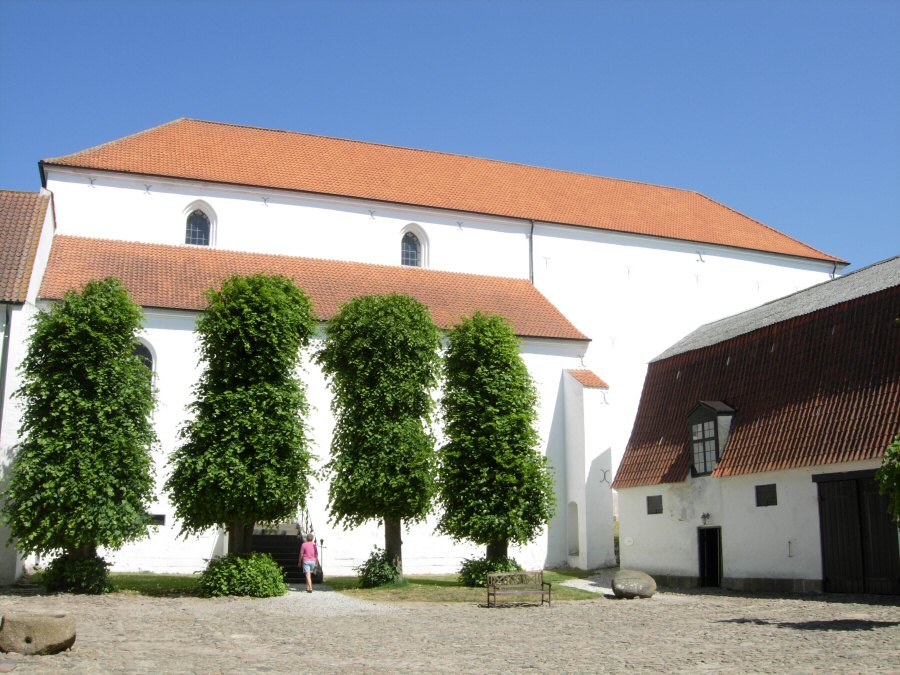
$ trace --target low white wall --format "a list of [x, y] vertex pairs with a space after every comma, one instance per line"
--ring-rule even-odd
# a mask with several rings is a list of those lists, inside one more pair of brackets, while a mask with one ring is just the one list
[[[620, 557], [622, 567], [642, 570], [649, 573], [691, 577], [699, 577], [697, 529], [704, 525], [703, 514], [710, 514], [705, 525], [721, 527], [723, 577], [738, 579], [822, 579], [822, 566], [817, 487], [811, 477], [815, 474], [874, 469], [881, 465], [877, 459], [869, 461], [827, 465], [725, 478], [690, 477], [682, 483], [622, 489], [618, 491], [620, 522]], [[772, 483], [777, 486], [777, 506], [756, 507], [755, 486]], [[646, 500], [648, 495], [663, 495], [663, 514], [647, 515]]]

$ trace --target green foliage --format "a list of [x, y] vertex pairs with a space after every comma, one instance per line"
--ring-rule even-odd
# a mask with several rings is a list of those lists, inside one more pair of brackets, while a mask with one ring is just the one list
[[506, 557], [500, 558], [489, 558], [485, 557], [470, 559], [464, 559], [459, 572], [458, 580], [461, 585], [469, 587], [486, 587], [487, 574], [522, 571], [523, 569], [514, 559]]
[[428, 427], [434, 404], [430, 391], [435, 386], [439, 363], [440, 333], [433, 323], [426, 307], [409, 296], [393, 295], [359, 297], [346, 303], [329, 323], [326, 338], [317, 358], [330, 382], [333, 394], [332, 407], [337, 421], [331, 446], [332, 458], [327, 467], [331, 475], [329, 496], [332, 521], [354, 528], [369, 519], [390, 518], [418, 521], [425, 517], [430, 510], [434, 492], [435, 455], [433, 438]]
[[888, 509], [895, 522], [900, 526], [900, 434], [898, 434], [885, 452], [882, 465], [876, 473], [876, 479], [880, 486], [880, 493], [888, 495], [889, 500]]
[[486, 545], [501, 541], [523, 544], [532, 540], [553, 515], [555, 506], [552, 480], [545, 457], [538, 452], [539, 437], [535, 429], [537, 395], [527, 368], [519, 356], [518, 341], [511, 327], [500, 317], [477, 313], [470, 319], [464, 319], [449, 331], [445, 360], [445, 386], [442, 404], [447, 442], [440, 452], [439, 500], [444, 509], [437, 530], [458, 539], [466, 539]]
[[200, 579], [198, 586], [199, 594], [205, 597], [232, 596], [271, 597], [280, 596], [286, 593], [283, 570], [268, 554], [258, 553], [227, 555], [210, 560]]
[[376, 546], [366, 561], [358, 567], [354, 568], [358, 575], [360, 588], [373, 588], [398, 582], [401, 578], [401, 571], [394, 563], [392, 556], [386, 551]]
[[66, 592], [84, 594], [102, 594], [114, 590], [108, 574], [109, 563], [99, 556], [79, 557], [69, 554], [64, 554], [51, 561], [41, 575], [41, 584], [46, 592]]
[[143, 315], [117, 279], [108, 279], [89, 282], [81, 293], [66, 293], [63, 301], [36, 315], [22, 368], [23, 384], [15, 395], [23, 401], [22, 440], [13, 463], [11, 480], [4, 493], [3, 518], [18, 549], [23, 552], [83, 551], [105, 546], [113, 549], [147, 535], [148, 515], [154, 487], [151, 448], [156, 439], [149, 417], [155, 404], [154, 387], [146, 365], [134, 354]]
[[209, 306], [198, 322], [199, 350], [206, 367], [195, 389], [195, 399], [190, 408], [195, 417], [181, 428], [183, 443], [171, 456], [172, 473], [166, 483], [185, 534], [197, 533], [212, 526], [277, 520], [293, 516], [306, 501], [312, 457], [304, 418], [309, 410], [304, 386], [296, 375], [302, 350], [306, 347], [317, 326], [308, 296], [286, 277], [259, 275], [226, 279], [219, 291], [208, 291]]

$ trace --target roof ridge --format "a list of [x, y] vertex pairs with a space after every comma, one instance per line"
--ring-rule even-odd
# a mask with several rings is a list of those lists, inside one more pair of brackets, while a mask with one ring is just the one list
[[[697, 191], [691, 191], [699, 196], [738, 215], [751, 221], [781, 236], [783, 236], [824, 256], [829, 257], [835, 257], [791, 236], [736, 209], [728, 205], [711, 198]], [[839, 263], [848, 261], [838, 259], [834, 261]]]
[[170, 125], [189, 119], [190, 118], [180, 117], [121, 137], [100, 143], [78, 151], [41, 160], [42, 163], [52, 163], [56, 160], [61, 160], [70, 157], [87, 153], [134, 138], [144, 135]]
[[386, 143], [362, 140], [329, 135], [290, 130], [269, 128], [256, 125], [249, 125], [192, 118], [180, 118], [169, 123], [188, 121], [219, 126], [226, 126], [238, 128], [332, 140], [369, 146], [374, 146], [434, 155], [440, 155], [501, 164], [511, 166], [515, 166], [576, 176], [592, 178], [616, 182], [641, 185], [654, 188], [684, 192], [695, 192], [694, 190], [631, 179], [627, 179], [564, 169], [467, 154], [399, 145], [394, 143]]

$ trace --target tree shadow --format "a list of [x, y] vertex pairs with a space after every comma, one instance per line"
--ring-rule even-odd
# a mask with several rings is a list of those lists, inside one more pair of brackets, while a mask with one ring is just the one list
[[877, 628], [886, 628], [900, 625], [900, 621], [880, 621], [857, 619], [839, 619], [792, 622], [788, 621], [772, 621], [764, 619], [751, 618], [720, 619], [716, 623], [731, 623], [761, 625], [771, 625], [781, 628], [789, 628], [799, 630], [838, 631], [856, 631], [873, 630]]

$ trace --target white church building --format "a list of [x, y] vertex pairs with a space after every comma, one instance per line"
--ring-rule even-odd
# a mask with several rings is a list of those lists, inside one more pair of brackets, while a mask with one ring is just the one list
[[[93, 278], [119, 277], [145, 312], [142, 341], [151, 357], [159, 396], [154, 422], [161, 445], [155, 450], [157, 485], [161, 486], [200, 369], [193, 330], [207, 290], [231, 274], [282, 273], [309, 292], [319, 319], [326, 322], [345, 300], [364, 294], [402, 292], [425, 302], [441, 329], [479, 309], [507, 317], [521, 340], [521, 352], [539, 390], [541, 447], [554, 471], [558, 513], [535, 543], [510, 551], [525, 567], [597, 567], [614, 561], [611, 481], [633, 425], [648, 361], [695, 327], [832, 278], [846, 263], [692, 191], [478, 158], [184, 118], [92, 148], [40, 162], [41, 193], [2, 193], [0, 200], [0, 251], [7, 273], [0, 277], [2, 332], [0, 458], [5, 473], [14, 454], [21, 414], [12, 393], [20, 384], [17, 369], [24, 355], [31, 315]], [[159, 523], [147, 539], [107, 554], [115, 570], [196, 571], [225, 546], [223, 531], [183, 540], [168, 497], [160, 491], [151, 510]], [[350, 532], [328, 525], [326, 483], [315, 487], [308, 508], [318, 536], [325, 540], [324, 561], [328, 574], [349, 574], [384, 538], [376, 522]], [[407, 572], [454, 572], [462, 558], [482, 554], [482, 549], [435, 535], [433, 518], [404, 534], [404, 566]], [[316, 455], [327, 459], [333, 423], [328, 389], [319, 368], [307, 362], [303, 377], [309, 388]], [[0, 554], [0, 582], [13, 580], [23, 564], [9, 547]]]

